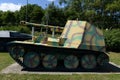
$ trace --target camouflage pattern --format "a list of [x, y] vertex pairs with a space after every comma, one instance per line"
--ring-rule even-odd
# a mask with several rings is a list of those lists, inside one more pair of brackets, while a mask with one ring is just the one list
[[25, 52], [23, 47], [19, 46], [14, 46], [9, 49], [10, 53], [11, 56], [16, 59], [17, 58], [19, 58], [23, 56]]
[[81, 65], [85, 68], [90, 69], [94, 68], [97, 64], [95, 56], [88, 54], [90, 55], [84, 55], [81, 59]]
[[54, 38], [50, 37], [48, 37], [47, 43], [48, 45], [59, 46], [59, 39]]
[[28, 53], [24, 56], [24, 60], [23, 61], [24, 65], [30, 68], [34, 68], [38, 67], [38, 66], [40, 63], [39, 55], [36, 53], [34, 52], [30, 52]]
[[66, 68], [70, 69], [74, 69], [78, 67], [79, 63], [79, 61], [77, 57], [72, 55], [67, 56], [64, 60], [64, 64]]
[[[85, 21], [69, 20], [68, 20], [60, 37], [59, 40], [54, 38], [47, 38], [47, 36], [45, 36], [45, 33], [38, 37], [35, 41], [35, 43], [41, 43], [50, 45], [55, 46], [62, 46], [68, 48], [74, 48], [81, 49], [92, 50], [96, 51], [105, 52], [105, 44], [103, 34], [101, 30], [96, 27], [95, 27], [89, 23]], [[60, 33], [63, 28], [64, 27], [61, 27], [48, 25], [38, 24], [26, 22], [24, 22], [24, 25], [28, 25], [40, 27], [41, 26], [45, 28], [45, 27], [50, 28], [53, 32], [53, 30], [59, 32], [60, 30]], [[23, 22], [22, 23], [23, 25]]]
[[[94, 69], [99, 63], [99, 65], [103, 65], [109, 62], [109, 58], [107, 54], [105, 52], [105, 44], [103, 34], [101, 30], [96, 27], [85, 21], [69, 20], [68, 20], [60, 37], [56, 38], [52, 36], [53, 37], [48, 37], [47, 32], [42, 34], [36, 38], [35, 39], [35, 40], [31, 42], [25, 41], [24, 42], [18, 41], [11, 42], [9, 45], [10, 47], [10, 51], [9, 51], [13, 59], [18, 63], [24, 67], [31, 68], [33, 69], [37, 67], [41, 67], [49, 69], [59, 68], [63, 68], [63, 66], [68, 69], [77, 69], [79, 66], [84, 68], [85, 69]], [[22, 24], [31, 26], [35, 26], [45, 28], [50, 28], [53, 32], [57, 31], [58, 32], [62, 32], [60, 31], [64, 28], [52, 26], [40, 24], [31, 23], [27, 22], [22, 22]], [[11, 45], [15, 45], [13, 46], [11, 48]], [[42, 66], [39, 66], [40, 65]]]
[[57, 58], [53, 55], [47, 55], [43, 58], [43, 62], [42, 62], [44, 67], [49, 69], [50, 68], [55, 68], [57, 65]]
[[79, 21], [73, 20], [69, 20], [66, 24], [66, 25], [61, 36], [63, 38], [67, 38], [67, 39], [64, 44], [64, 47], [73, 48], [85, 49], [90, 50], [105, 52], [105, 44], [103, 34], [104, 33], [100, 32], [102, 31], [92, 25], [85, 21]]

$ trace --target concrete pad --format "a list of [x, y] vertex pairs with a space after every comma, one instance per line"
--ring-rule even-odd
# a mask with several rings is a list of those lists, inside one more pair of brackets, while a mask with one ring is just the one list
[[76, 71], [70, 71], [72, 72], [68, 71], [66, 71], [62, 70], [64, 71], [56, 70], [52, 71], [46, 70], [41, 70], [43, 69], [39, 70], [35, 71], [37, 70], [33, 71], [34, 70], [27, 70], [22, 68], [19, 64], [15, 63], [9, 66], [1, 71], [0, 74], [6, 74], [13, 73], [17, 74], [15, 73], [20, 74], [48, 74], [59, 75], [57, 74], [61, 75], [65, 75], [80, 74], [114, 74], [112, 73], [116, 74], [120, 74], [120, 66], [117, 65], [111, 62], [110, 63], [97, 69], [94, 71], [89, 71], [89, 72], [79, 69]]

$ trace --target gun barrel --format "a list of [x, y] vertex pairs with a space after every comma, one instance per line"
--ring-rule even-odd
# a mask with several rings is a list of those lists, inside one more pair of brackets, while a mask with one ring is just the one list
[[49, 25], [40, 24], [27, 22], [25, 21], [21, 21], [20, 24], [23, 25], [27, 25], [25, 26], [29, 25], [27, 26], [38, 27], [43, 27], [54, 28], [61, 29], [65, 29], [62, 27]]

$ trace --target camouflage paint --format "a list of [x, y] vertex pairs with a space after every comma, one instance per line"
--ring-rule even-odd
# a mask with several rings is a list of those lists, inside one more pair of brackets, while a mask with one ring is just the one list
[[23, 47], [19, 46], [13, 46], [15, 47], [11, 47], [10, 51], [10, 55], [14, 58], [16, 59], [17, 58], [23, 57], [23, 56], [25, 52]]
[[45, 32], [41, 33], [34, 41], [36, 43], [45, 43], [47, 38], [47, 36]]
[[67, 40], [65, 42], [64, 47], [78, 48], [79, 46], [79, 44], [81, 44], [82, 39], [84, 31], [85, 26], [85, 22], [83, 21], [84, 22], [78, 21], [71, 21], [69, 20], [66, 24], [66, 25], [61, 36], [63, 38], [67, 38]]
[[[47, 35], [43, 33], [44, 34], [40, 36], [34, 41], [36, 42], [20, 41], [15, 41], [10, 43], [9, 45], [10, 45], [14, 44], [14, 48], [13, 46], [9, 46], [12, 47], [10, 51], [12, 58], [19, 64], [27, 68], [32, 68], [41, 67], [39, 63], [44, 64], [42, 66], [48, 69], [55, 68], [60, 66], [62, 65], [57, 65], [59, 61], [60, 60], [64, 61], [64, 66], [70, 70], [70, 69], [74, 69], [78, 67], [80, 63], [80, 65], [84, 68], [87, 69], [91, 69], [95, 68], [97, 64], [102, 65], [109, 62], [109, 60], [108, 56], [104, 53], [102, 52], [105, 52], [105, 46], [103, 34], [99, 29], [93, 26], [87, 22], [85, 21], [68, 20], [66, 24], [64, 29], [59, 39], [51, 38], [47, 36]], [[42, 25], [31, 23], [32, 24], [26, 23], [26, 25], [36, 26], [41, 27], [39, 26], [49, 27], [47, 26], [49, 25]], [[59, 29], [52, 27], [49, 26], [50, 28], [53, 28], [53, 30], [57, 31], [61, 31]], [[23, 46], [24, 50], [20, 47], [15, 47], [19, 45]], [[94, 51], [98, 51], [94, 53], [90, 53]], [[31, 49], [32, 47], [36, 49], [32, 50]], [[94, 54], [98, 52], [101, 54]], [[21, 60], [22, 59], [20, 58], [21, 55], [23, 60]], [[92, 51], [87, 51], [89, 50], [94, 50]], [[37, 53], [33, 52], [35, 51], [39, 53]], [[85, 55], [84, 56], [83, 52], [84, 51]], [[60, 28], [61, 30], [63, 29], [61, 28]], [[80, 49], [85, 49], [83, 50], [82, 50]], [[70, 49], [73, 48], [75, 49]], [[24, 53], [24, 57], [23, 55]], [[49, 51], [51, 52], [48, 52]], [[29, 53], [26, 53], [27, 52]], [[102, 55], [103, 54], [105, 55]], [[15, 58], [17, 59], [14, 59]], [[41, 62], [42, 60], [42, 63]]]
[[77, 57], [73, 55], [69, 55], [71, 56], [67, 56], [64, 60], [64, 66], [69, 69], [74, 69], [78, 67], [79, 63], [79, 61]]
[[[46, 44], [53, 46], [62, 46], [68, 48], [74, 48], [81, 49], [92, 50], [96, 51], [105, 52], [105, 44], [103, 34], [101, 30], [97, 28], [85, 21], [69, 20], [68, 20], [60, 37], [61, 39], [60, 38], [58, 42], [57, 38], [55, 42], [54, 39], [48, 40], [47, 35], [45, 38], [45, 35], [38, 37], [35, 42], [37, 43], [41, 43]], [[52, 31], [54, 29], [55, 31], [59, 31], [63, 29], [61, 28], [56, 26], [56, 27], [51, 26], [47, 26], [45, 27], [50, 27]], [[40, 26], [44, 26], [40, 24], [30, 23], [27, 22], [26, 25]]]
[[43, 62], [42, 62], [44, 67], [47, 68], [55, 68], [57, 65], [57, 58], [53, 55], [47, 55], [43, 58]]
[[109, 57], [108, 56], [104, 54], [100, 54], [97, 59], [97, 63], [102, 66], [103, 65], [109, 62]]
[[48, 45], [59, 46], [59, 39], [48, 37], [47, 43]]
[[28, 52], [24, 57], [23, 64], [24, 62], [24, 65], [30, 68], [34, 68], [38, 66], [40, 63], [39, 55], [36, 53], [32, 52]]
[[84, 68], [88, 69], [92, 69], [93, 68], [97, 65], [95, 56], [93, 55], [84, 55], [81, 59], [81, 64]]
[[66, 25], [61, 36], [63, 38], [67, 38], [67, 39], [64, 44], [64, 47], [73, 48], [85, 49], [90, 50], [105, 52], [105, 44], [103, 34], [101, 30], [97, 28], [85, 21], [79, 21], [73, 20], [69, 20], [66, 24]]
[[100, 28], [99, 30], [98, 28], [93, 26], [93, 25], [88, 24], [90, 23], [86, 23], [86, 26], [83, 39], [81, 45], [78, 47], [81, 49], [85, 49], [97, 51], [105, 52], [105, 44], [103, 34], [101, 30], [100, 32]]

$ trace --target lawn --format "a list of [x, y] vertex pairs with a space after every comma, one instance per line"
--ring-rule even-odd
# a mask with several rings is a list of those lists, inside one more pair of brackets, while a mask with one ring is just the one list
[[120, 65], [120, 53], [110, 52], [109, 51], [110, 55], [109, 53], [110, 61], [118, 65]]
[[[0, 80], [102, 80], [100, 79], [107, 80], [120, 80], [120, 74], [80, 74], [78, 75], [79, 74], [67, 75], [56, 75], [58, 74], [54, 75], [50, 75], [46, 74], [42, 75], [36, 74], [0, 74]], [[0, 70], [1, 70], [11, 64], [15, 62], [11, 59], [11, 58], [8, 53], [0, 53]], [[110, 55], [110, 61], [115, 63], [119, 65], [120, 65], [120, 60], [119, 55], [120, 57], [120, 53], [118, 53], [110, 52], [109, 57]]]
[[1, 70], [11, 64], [14, 63], [13, 59], [8, 55], [10, 54], [3, 52], [5, 53], [0, 53], [0, 70]]
[[31, 74], [23, 74], [25, 75], [21, 74], [7, 74], [3, 75], [4, 74], [0, 75], [1, 80], [120, 80], [120, 74], [83, 74], [77, 75], [79, 74], [67, 75], [49, 75], [43, 74], [45, 75]]

